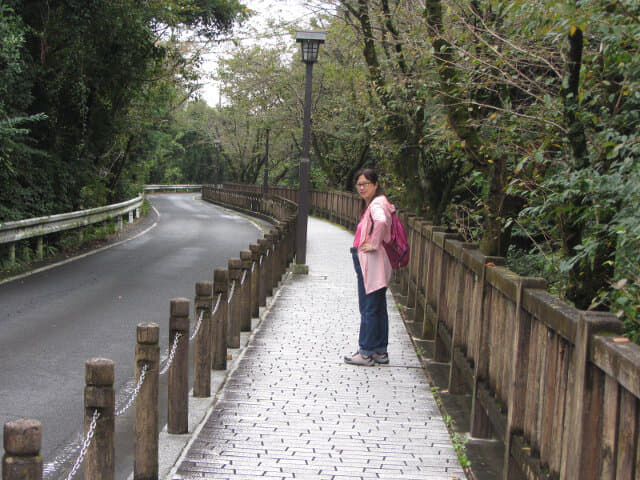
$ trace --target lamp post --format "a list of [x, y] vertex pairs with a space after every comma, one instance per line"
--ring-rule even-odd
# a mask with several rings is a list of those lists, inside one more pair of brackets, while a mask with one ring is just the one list
[[266, 134], [265, 157], [265, 162], [263, 176], [263, 194], [266, 195], [268, 194], [268, 186], [269, 164], [269, 137], [270, 129], [266, 128]]
[[318, 31], [297, 31], [296, 41], [301, 44], [302, 60], [306, 65], [304, 110], [303, 125], [302, 153], [300, 161], [300, 175], [298, 197], [298, 215], [296, 235], [296, 263], [295, 272], [300, 273], [308, 273], [308, 266], [306, 266], [306, 251], [307, 229], [309, 206], [309, 185], [310, 163], [309, 157], [311, 122], [311, 109], [312, 75], [313, 64], [317, 61], [320, 45], [325, 41], [326, 33]]
[[216, 184], [220, 183], [220, 155], [221, 141], [218, 139], [214, 139], [213, 142], [213, 146], [216, 153], [216, 157], [215, 180]]

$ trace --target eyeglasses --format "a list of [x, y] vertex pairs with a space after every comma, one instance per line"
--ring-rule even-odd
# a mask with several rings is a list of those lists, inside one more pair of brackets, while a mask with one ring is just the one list
[[372, 184], [372, 182], [361, 182], [356, 184], [356, 187], [360, 189], [363, 188], [367, 187], [367, 186]]

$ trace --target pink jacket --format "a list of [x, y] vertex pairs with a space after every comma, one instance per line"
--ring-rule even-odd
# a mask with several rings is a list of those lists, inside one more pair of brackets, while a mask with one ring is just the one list
[[[396, 209], [383, 194], [372, 200], [362, 218], [359, 245], [368, 243], [373, 247], [373, 251], [365, 252], [358, 250], [358, 256], [363, 276], [365, 290], [367, 294], [388, 286], [392, 275], [392, 268], [382, 241], [390, 241], [391, 221], [391, 215]], [[373, 217], [374, 227], [371, 232], [371, 221]]]

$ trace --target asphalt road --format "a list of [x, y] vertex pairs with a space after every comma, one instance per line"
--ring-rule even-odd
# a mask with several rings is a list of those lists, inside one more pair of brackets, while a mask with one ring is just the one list
[[[39, 419], [43, 425], [43, 458], [45, 465], [45, 480], [65, 478], [78, 453], [83, 429], [83, 398], [85, 361], [94, 357], [107, 357], [115, 362], [116, 409], [123, 405], [132, 391], [136, 324], [155, 321], [160, 327], [161, 356], [168, 352], [168, 324], [170, 299], [185, 296], [193, 301], [195, 282], [212, 279], [214, 267], [226, 267], [228, 258], [240, 256], [238, 252], [263, 235], [258, 226], [246, 219], [200, 200], [198, 193], [155, 195], [149, 197], [160, 215], [154, 228], [128, 242], [24, 278], [0, 285], [0, 424], [22, 417]], [[117, 420], [116, 478], [125, 478], [132, 469], [132, 408]], [[166, 387], [160, 386], [160, 399], [166, 404]], [[166, 423], [166, 407], [161, 405], [161, 423]]]

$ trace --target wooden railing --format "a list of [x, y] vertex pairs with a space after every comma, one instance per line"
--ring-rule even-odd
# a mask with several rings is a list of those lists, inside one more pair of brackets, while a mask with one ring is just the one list
[[[505, 443], [505, 454], [502, 479], [506, 480], [523, 479], [640, 479], [640, 348], [621, 336], [622, 324], [613, 314], [578, 310], [550, 294], [545, 279], [520, 276], [504, 267], [504, 258], [483, 255], [476, 245], [462, 242], [456, 233], [401, 211], [400, 216], [406, 226], [412, 251], [409, 267], [400, 271], [395, 294], [405, 301], [410, 319], [421, 325], [422, 336], [435, 342], [435, 360], [449, 363], [449, 393], [471, 393], [471, 436], [483, 438], [493, 437]], [[353, 229], [359, 220], [359, 197], [350, 193], [311, 191], [311, 212]], [[268, 192], [295, 200], [293, 189], [271, 188]], [[242, 188], [238, 186], [224, 186], [229, 190]]]

